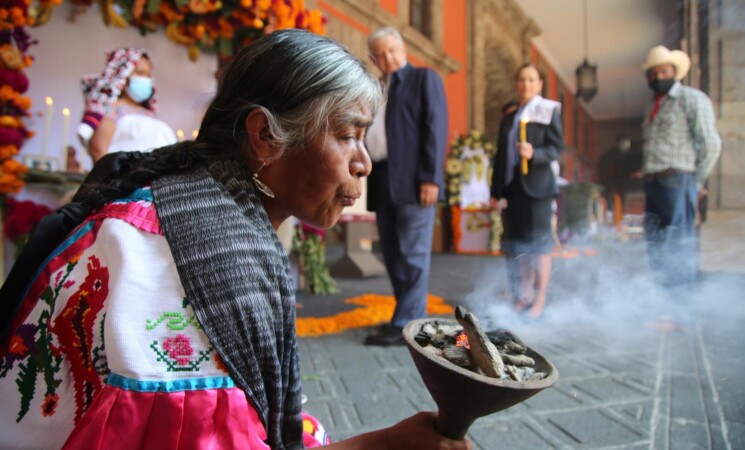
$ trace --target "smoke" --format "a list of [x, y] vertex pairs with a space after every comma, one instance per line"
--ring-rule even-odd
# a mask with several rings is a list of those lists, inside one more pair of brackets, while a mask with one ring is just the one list
[[[622, 243], [612, 234], [568, 243], [565, 248], [580, 250], [580, 256], [566, 259], [555, 258], [544, 315], [537, 321], [532, 321], [515, 312], [513, 304], [506, 300], [494, 301], [508, 291], [504, 259], [500, 258], [497, 270], [492, 266], [483, 268], [473, 291], [464, 297], [464, 303], [477, 314], [486, 329], [509, 328], [525, 338], [570, 329], [588, 329], [613, 339], [628, 333], [634, 327], [652, 327], [664, 321], [672, 321], [688, 328], [704, 321], [735, 322], [745, 318], [745, 303], [740, 299], [745, 291], [745, 214], [734, 214], [706, 225], [700, 239], [700, 270], [696, 293], [689, 299], [679, 293], [670, 292], [659, 285], [650, 269], [644, 239], [640, 236]], [[714, 213], [712, 217], [723, 217]]]

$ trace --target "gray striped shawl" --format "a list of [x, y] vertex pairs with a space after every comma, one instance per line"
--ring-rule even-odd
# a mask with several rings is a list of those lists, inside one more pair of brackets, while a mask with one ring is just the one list
[[152, 189], [159, 220], [175, 261], [180, 279], [198, 320], [238, 386], [243, 389], [262, 420], [268, 435], [267, 443], [274, 449], [303, 448], [298, 351], [295, 329], [295, 305], [294, 290], [287, 257], [263, 208], [245, 167], [240, 163], [232, 161], [219, 161], [186, 173], [165, 176], [153, 182]]

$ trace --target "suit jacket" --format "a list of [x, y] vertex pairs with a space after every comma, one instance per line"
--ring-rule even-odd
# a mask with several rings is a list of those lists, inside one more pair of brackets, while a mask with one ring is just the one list
[[370, 211], [375, 211], [381, 197], [387, 188], [394, 205], [419, 204], [419, 187], [422, 182], [436, 183], [440, 188], [439, 197], [444, 200], [444, 157], [447, 144], [448, 128], [448, 113], [443, 82], [435, 72], [427, 68], [416, 68], [407, 63], [404, 67], [390, 75], [385, 120], [385, 127], [387, 143], [387, 180], [383, 179], [381, 172], [375, 170], [377, 164], [373, 164], [373, 169], [368, 179], [367, 205]]
[[[534, 153], [533, 158], [528, 161], [528, 174], [523, 176], [520, 170], [511, 183], [520, 183], [527, 194], [535, 199], [544, 199], [553, 197], [559, 194], [559, 189], [555, 178], [550, 166], [551, 161], [558, 159], [564, 147], [560, 104], [549, 100], [539, 99], [543, 103], [542, 107], [543, 119], [528, 122], [526, 128], [527, 141], [533, 145]], [[491, 196], [498, 199], [503, 197], [505, 173], [506, 173], [508, 137], [517, 111], [501, 119], [497, 145], [498, 150], [493, 163], [494, 170], [492, 175]]]

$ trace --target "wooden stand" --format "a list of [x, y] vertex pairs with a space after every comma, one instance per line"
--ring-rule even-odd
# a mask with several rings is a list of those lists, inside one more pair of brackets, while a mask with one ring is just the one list
[[364, 278], [385, 275], [385, 267], [371, 251], [362, 245], [365, 241], [372, 242], [372, 225], [375, 219], [370, 215], [342, 215], [339, 222], [342, 227], [344, 236], [344, 254], [330, 269], [330, 274], [335, 277], [350, 278]]

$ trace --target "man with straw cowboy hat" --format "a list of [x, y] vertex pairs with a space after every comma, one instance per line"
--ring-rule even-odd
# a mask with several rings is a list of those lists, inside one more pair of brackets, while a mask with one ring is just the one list
[[691, 66], [689, 55], [679, 50], [671, 50], [661, 45], [650, 49], [644, 67], [650, 88], [655, 92], [654, 100], [646, 109], [643, 124], [643, 162], [644, 186], [646, 198], [645, 213], [645, 232], [650, 266], [657, 282], [670, 293], [674, 300], [685, 300], [694, 293], [698, 266], [695, 236], [695, 214], [698, 201], [708, 194], [704, 185], [721, 152], [721, 140], [716, 129], [714, 111], [710, 99], [703, 91], [680, 84]]

